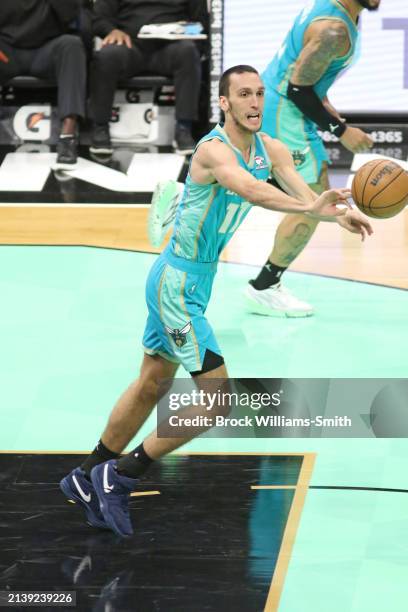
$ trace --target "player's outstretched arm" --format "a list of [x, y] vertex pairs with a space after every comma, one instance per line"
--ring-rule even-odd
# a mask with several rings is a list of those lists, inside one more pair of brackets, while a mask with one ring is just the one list
[[268, 209], [282, 212], [297, 213], [301, 212], [319, 214], [326, 216], [335, 216], [344, 213], [335, 207], [338, 202], [342, 203], [346, 200], [341, 190], [331, 190], [313, 202], [309, 199], [305, 200], [285, 194], [278, 189], [262, 181], [255, 179], [252, 175], [239, 165], [236, 157], [229, 147], [216, 139], [202, 144], [194, 155], [190, 171], [192, 180], [197, 183], [208, 184], [215, 182], [232, 191], [251, 203]]
[[[286, 193], [298, 199], [306, 202], [312, 204], [317, 201], [319, 196], [309, 187], [300, 174], [296, 171], [292, 156], [285, 144], [278, 140], [270, 138], [267, 134], [261, 134], [267, 151], [272, 164], [272, 171], [273, 175]], [[331, 222], [336, 221], [338, 217], [333, 215], [331, 211], [329, 216], [315, 213], [308, 213], [319, 221], [327, 221]]]
[[317, 199], [317, 195], [308, 185], [300, 174], [296, 170], [291, 153], [286, 145], [278, 139], [274, 139], [267, 135], [262, 133], [261, 135], [266, 149], [272, 165], [272, 175], [286, 193], [295, 198], [312, 204]]
[[[318, 195], [309, 187], [300, 174], [296, 171], [291, 154], [285, 145], [278, 140], [262, 134], [263, 140], [272, 164], [272, 171], [274, 176], [283, 189], [290, 195], [297, 198], [310, 203], [314, 202], [318, 199]], [[321, 221], [337, 222], [344, 229], [352, 233], [360, 234], [362, 241], [373, 233], [373, 228], [366, 218], [357, 211], [347, 208], [344, 215], [332, 216], [310, 215]]]

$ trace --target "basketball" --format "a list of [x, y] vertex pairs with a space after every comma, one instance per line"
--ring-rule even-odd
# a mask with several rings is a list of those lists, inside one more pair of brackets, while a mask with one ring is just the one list
[[400, 165], [393, 161], [382, 159], [378, 159], [366, 163], [358, 170], [354, 177], [352, 185], [352, 196], [355, 203], [360, 210], [369, 217], [378, 218], [388, 218], [396, 215], [403, 210], [408, 201], [408, 173]]

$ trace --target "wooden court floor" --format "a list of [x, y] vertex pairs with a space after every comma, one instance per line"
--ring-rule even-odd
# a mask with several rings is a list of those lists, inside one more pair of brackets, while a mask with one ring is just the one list
[[[96, 205], [44, 206], [10, 206], [0, 207], [0, 244], [51, 245], [82, 245], [150, 252], [159, 252], [149, 245], [146, 230], [147, 206]], [[407, 265], [408, 257], [408, 210], [388, 220], [373, 220], [374, 235], [362, 243], [359, 237], [346, 232], [333, 223], [322, 223], [307, 247], [290, 268], [294, 271], [331, 276], [408, 289]], [[221, 256], [224, 261], [257, 265], [264, 264], [271, 248], [274, 234], [282, 215], [257, 208], [252, 211]]]

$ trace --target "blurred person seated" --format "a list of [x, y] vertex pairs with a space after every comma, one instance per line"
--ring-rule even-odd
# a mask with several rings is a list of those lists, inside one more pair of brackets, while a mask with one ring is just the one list
[[77, 161], [77, 129], [78, 119], [85, 117], [86, 63], [86, 55], [81, 38], [74, 34], [69, 34], [74, 23], [79, 23], [79, 17], [81, 0], [1, 0], [0, 13], [0, 86], [16, 76], [33, 76], [43, 79], [55, 81], [58, 87], [58, 115], [61, 121], [61, 131], [57, 146], [57, 161], [56, 168], [73, 168]]
[[161, 39], [139, 39], [138, 34], [143, 25], [184, 21], [201, 22], [205, 29], [208, 19], [207, 4], [205, 0], [125, 0], [96, 0], [94, 6], [93, 34], [103, 39], [101, 49], [95, 52], [91, 67], [90, 84], [90, 105], [94, 124], [90, 152], [97, 154], [107, 154], [112, 153], [109, 124], [115, 91], [119, 80], [146, 73], [155, 73], [162, 76], [171, 76], [174, 81], [176, 101], [175, 106], [176, 121], [174, 143], [175, 151], [181, 154], [188, 154], [193, 152], [195, 144], [192, 134], [192, 122], [197, 120], [201, 79], [201, 66], [200, 55], [196, 43], [189, 39], [172, 41]]

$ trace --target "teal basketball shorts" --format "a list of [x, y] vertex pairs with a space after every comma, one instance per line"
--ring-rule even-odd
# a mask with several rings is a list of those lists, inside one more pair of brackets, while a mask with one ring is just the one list
[[204, 315], [210, 298], [214, 276], [216, 272], [216, 263], [196, 263], [176, 256], [167, 248], [157, 259], [149, 274], [146, 286], [146, 300], [148, 308], [148, 317], [143, 337], [143, 350], [150, 355], [159, 355], [166, 359], [182, 365], [189, 374], [205, 371], [204, 364], [209, 363], [213, 365], [206, 370], [213, 369], [223, 363], [222, 355], [211, 326]]
[[283, 142], [290, 150], [297, 170], [308, 184], [317, 183], [321, 173], [323, 162], [330, 162], [321, 138], [318, 134], [316, 124], [305, 117], [291, 101], [272, 90], [266, 90], [263, 121], [261, 130], [270, 136]]

